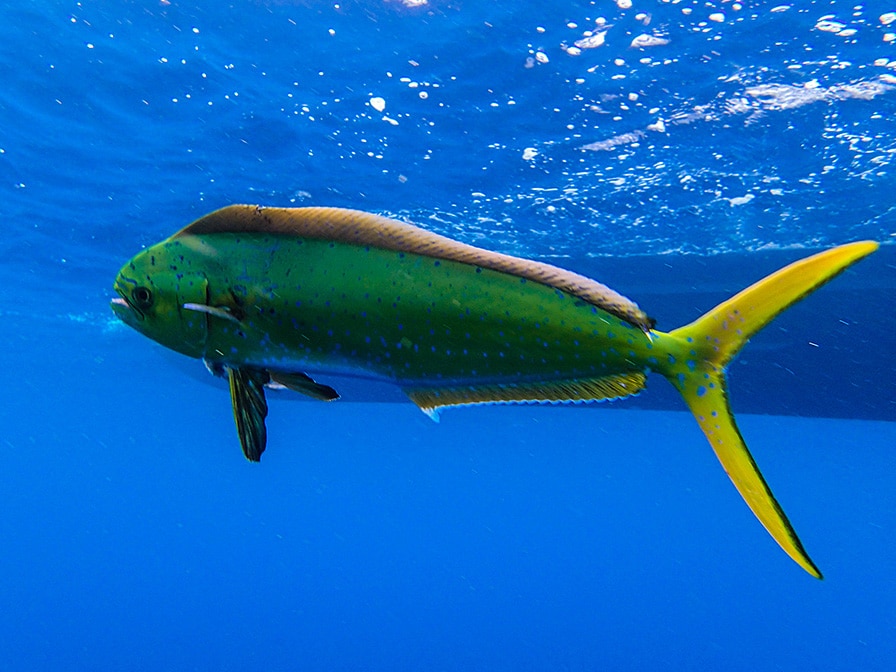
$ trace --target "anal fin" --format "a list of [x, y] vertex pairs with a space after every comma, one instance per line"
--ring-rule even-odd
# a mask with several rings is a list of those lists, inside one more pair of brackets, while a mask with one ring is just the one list
[[609, 376], [556, 381], [508, 383], [461, 386], [408, 388], [404, 390], [413, 403], [435, 420], [439, 409], [448, 406], [500, 403], [543, 403], [586, 402], [615, 399], [638, 393], [646, 385], [646, 373], [637, 371]]

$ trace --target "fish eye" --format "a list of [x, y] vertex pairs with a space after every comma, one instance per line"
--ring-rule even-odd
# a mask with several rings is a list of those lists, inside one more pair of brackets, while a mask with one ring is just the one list
[[145, 309], [151, 307], [153, 300], [153, 296], [151, 291], [149, 288], [142, 286], [137, 286], [132, 292], [132, 298], [137, 307], [141, 309]]

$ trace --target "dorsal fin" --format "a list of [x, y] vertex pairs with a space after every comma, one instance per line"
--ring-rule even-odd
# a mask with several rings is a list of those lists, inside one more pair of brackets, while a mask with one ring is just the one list
[[647, 332], [654, 326], [654, 322], [635, 303], [604, 285], [579, 274], [547, 264], [481, 249], [420, 228], [411, 224], [356, 210], [324, 207], [289, 208], [271, 208], [249, 205], [231, 205], [206, 215], [178, 232], [173, 237], [214, 233], [267, 233], [337, 241], [357, 245], [411, 253], [469, 264], [510, 274], [564, 291]]

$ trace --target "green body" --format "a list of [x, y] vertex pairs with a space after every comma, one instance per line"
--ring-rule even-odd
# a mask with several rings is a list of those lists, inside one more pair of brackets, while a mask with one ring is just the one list
[[[203, 301], [241, 316], [238, 323], [202, 313], [190, 316], [204, 345], [197, 349], [196, 337], [184, 344], [188, 354], [234, 366], [252, 365], [274, 370], [347, 373], [393, 380], [401, 386], [441, 383], [462, 385], [583, 378], [657, 368], [656, 351], [668, 362], [668, 338], [656, 332], [650, 335], [624, 321], [565, 292], [501, 272], [405, 252], [275, 235], [224, 233], [174, 238], [144, 252], [160, 265], [187, 272], [172, 288], [185, 301]], [[207, 279], [207, 299], [199, 283], [201, 278]]]

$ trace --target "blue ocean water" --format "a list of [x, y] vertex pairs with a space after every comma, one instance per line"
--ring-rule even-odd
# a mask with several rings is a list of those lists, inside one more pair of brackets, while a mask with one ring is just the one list
[[[888, 2], [485, 2], [414, 1], [189, 3], [37, 1], [6, 6], [0, 30], [0, 180], [7, 225], [0, 246], [2, 468], [0, 472], [0, 668], [11, 670], [624, 670], [669, 669], [891, 670], [896, 662], [896, 361], [896, 217], [892, 197], [896, 184], [896, 6]], [[272, 393], [268, 449], [260, 466], [245, 462], [236, 441], [227, 393], [198, 363], [167, 352], [115, 321], [108, 307], [114, 275], [125, 260], [208, 211], [235, 202], [353, 207], [398, 217], [473, 244], [557, 263], [604, 281], [642, 304], [666, 328], [678, 327], [781, 264], [825, 246], [865, 238], [884, 243], [877, 253], [783, 315], [754, 339], [731, 367], [731, 403], [754, 456], [826, 579], [812, 580], [777, 548], [736, 493], [672, 388], [658, 378], [636, 399], [588, 407], [482, 407], [447, 411], [436, 425], [393, 390], [346, 387], [339, 403], [315, 404]]]

